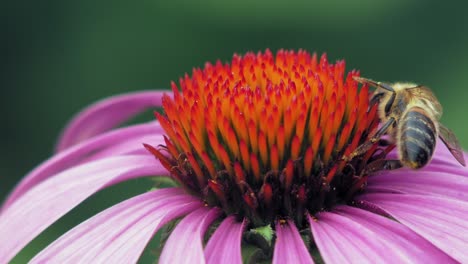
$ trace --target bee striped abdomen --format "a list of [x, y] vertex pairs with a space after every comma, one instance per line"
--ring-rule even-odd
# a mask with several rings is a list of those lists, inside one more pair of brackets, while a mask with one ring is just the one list
[[399, 152], [401, 156], [400, 158], [404, 165], [411, 168], [416, 169], [423, 167], [431, 160], [435, 148], [436, 140], [436, 126], [430, 117], [429, 117], [424, 109], [417, 107], [413, 107], [406, 112], [400, 121], [400, 125]]

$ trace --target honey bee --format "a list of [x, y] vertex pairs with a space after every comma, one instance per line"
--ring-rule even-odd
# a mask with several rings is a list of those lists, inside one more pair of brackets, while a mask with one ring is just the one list
[[371, 148], [373, 144], [380, 140], [382, 136], [388, 135], [391, 142], [396, 144], [400, 160], [388, 161], [383, 166], [387, 168], [396, 168], [402, 165], [414, 169], [420, 169], [430, 162], [434, 153], [438, 136], [454, 157], [461, 165], [466, 166], [462, 149], [454, 133], [439, 122], [442, 114], [442, 107], [432, 91], [427, 87], [410, 83], [401, 83], [387, 84], [360, 77], [352, 77], [358, 82], [362, 84], [367, 84], [377, 88], [371, 100], [370, 105], [378, 103], [378, 114], [383, 124], [372, 137], [367, 142], [362, 144], [354, 151], [350, 154], [351, 158], [362, 154]]

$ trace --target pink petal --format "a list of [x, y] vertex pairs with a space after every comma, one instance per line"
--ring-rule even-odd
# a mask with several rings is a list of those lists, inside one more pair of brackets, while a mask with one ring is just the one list
[[183, 193], [182, 189], [169, 188], [150, 192], [137, 196], [112, 207], [102, 212], [71, 230], [46, 248], [33, 259], [30, 263], [79, 263], [136, 263], [148, 242], [159, 229], [168, 222], [198, 208], [203, 207], [203, 203], [196, 198]]
[[155, 133], [150, 135], [144, 135], [140, 137], [131, 138], [117, 142], [113, 145], [98, 152], [85, 159], [82, 163], [93, 161], [95, 160], [113, 156], [122, 155], [134, 154], [139, 155], [150, 155], [149, 151], [145, 147], [144, 149], [143, 142], [155, 146], [165, 144], [163, 136], [159, 133]]
[[406, 169], [402, 169], [396, 171], [385, 173], [370, 177], [368, 181], [367, 192], [391, 192], [413, 194], [418, 194], [434, 196], [439, 196], [468, 201], [468, 177], [463, 176], [450, 173], [427, 171], [418, 171], [417, 173]]
[[423, 263], [452, 263], [455, 261], [427, 241], [406, 227], [396, 222], [384, 217], [359, 209], [347, 206], [339, 206], [331, 212], [323, 212], [319, 214], [317, 220], [309, 218], [312, 234], [323, 259], [327, 263], [411, 263], [415, 261]]
[[205, 249], [205, 255], [207, 263], [215, 263], [235, 264], [237, 263], [242, 264], [241, 244], [242, 236], [243, 231], [245, 227], [245, 220], [241, 223], [237, 222], [234, 216], [230, 216], [224, 220], [218, 228], [210, 239]]
[[220, 209], [215, 208], [211, 209], [207, 208], [200, 208], [185, 217], [176, 227], [172, 232], [166, 243], [158, 262], [162, 264], [167, 263], [205, 263], [205, 259], [203, 249], [203, 238], [207, 229], [212, 222], [221, 215]]
[[57, 149], [57, 153], [86, 139], [90, 138], [109, 130], [121, 124], [130, 118], [150, 108], [161, 106], [161, 98], [164, 93], [172, 93], [169, 91], [141, 91], [143, 92], [130, 93], [112, 97], [105, 99], [94, 104], [85, 109], [76, 116], [71, 121], [64, 130], [61, 137], [58, 142]]
[[3, 244], [0, 248], [0, 263], [6, 263], [36, 236], [62, 216], [84, 200], [96, 192], [108, 186], [128, 179], [146, 176], [164, 175], [168, 173], [153, 157], [129, 155], [109, 158], [78, 166], [60, 173], [42, 182], [25, 193], [7, 208], [0, 213], [0, 238], [14, 238]]
[[430, 164], [423, 168], [423, 169], [419, 170], [419, 172], [434, 172], [449, 173], [454, 174], [465, 177], [468, 177], [468, 168], [464, 167], [459, 164], [456, 164], [445, 162], [449, 160], [442, 158], [444, 157], [438, 157], [433, 159]]
[[463, 263], [468, 263], [468, 253], [467, 249], [468, 243], [468, 202], [444, 197], [404, 194], [371, 193], [359, 196], [358, 199], [371, 204], [385, 211], [398, 221], [426, 239], [453, 258]]
[[[127, 139], [132, 139], [137, 140], [145, 135], [155, 135], [160, 134], [161, 130], [159, 123], [155, 122], [120, 129], [98, 136], [87, 141], [74, 146], [54, 156], [40, 165], [23, 178], [6, 200], [2, 210], [8, 206], [24, 193], [37, 184], [51, 176], [65, 169], [78, 164], [84, 159], [93, 153], [99, 152], [112, 147], [118, 142], [124, 141]], [[141, 143], [156, 143], [154, 142], [143, 142], [145, 141], [139, 143], [136, 147], [144, 149]], [[163, 139], [161, 135], [161, 142]]]
[[271, 262], [275, 264], [292, 263], [314, 263], [299, 233], [293, 221], [288, 220], [286, 224], [280, 224], [279, 221], [276, 225], [276, 239], [273, 258], [273, 262]]

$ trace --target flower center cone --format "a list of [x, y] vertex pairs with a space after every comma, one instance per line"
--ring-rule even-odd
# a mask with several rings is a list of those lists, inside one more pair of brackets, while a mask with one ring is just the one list
[[207, 63], [203, 69], [194, 69], [191, 76], [187, 75], [180, 79], [178, 86], [172, 82], [173, 98], [166, 95], [163, 99], [164, 114], [155, 113], [167, 136], [164, 147], [145, 145], [171, 173], [172, 177], [189, 192], [202, 198], [208, 205], [222, 208], [227, 215], [233, 214], [248, 218], [254, 227], [270, 223], [276, 219], [293, 219], [299, 227], [304, 225], [305, 213], [313, 214], [320, 211], [330, 209], [336, 204], [349, 202], [355, 192], [363, 188], [367, 180], [365, 166], [377, 158], [379, 149], [377, 144], [364, 153], [349, 160], [343, 159], [360, 145], [367, 141], [379, 124], [376, 105], [369, 105], [370, 94], [367, 86], [359, 87], [352, 77], [360, 74], [356, 71], [351, 71], [345, 75], [345, 61], [329, 63], [325, 54], [319, 58], [304, 51], [278, 51], [275, 56], [268, 50], [263, 53], [235, 55], [229, 64], [224, 64], [219, 61], [215, 64]]

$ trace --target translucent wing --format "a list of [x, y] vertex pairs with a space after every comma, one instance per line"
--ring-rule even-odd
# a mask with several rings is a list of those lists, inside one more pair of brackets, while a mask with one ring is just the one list
[[439, 123], [439, 136], [451, 153], [455, 158], [461, 165], [466, 166], [463, 151], [456, 137], [452, 131], [446, 127]]

